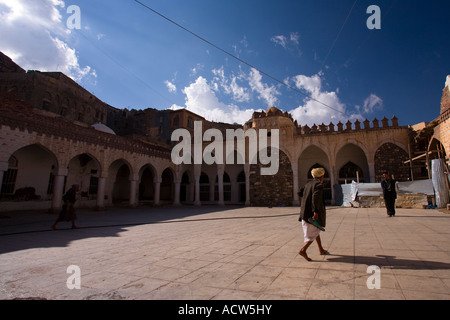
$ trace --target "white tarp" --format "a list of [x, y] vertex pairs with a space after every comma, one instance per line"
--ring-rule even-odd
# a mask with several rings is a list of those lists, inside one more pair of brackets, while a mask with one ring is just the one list
[[[347, 206], [351, 206], [351, 202], [356, 200], [356, 197], [367, 196], [382, 196], [382, 192], [381, 183], [359, 183], [359, 184], [354, 181], [351, 182], [353, 183], [339, 186], [342, 191], [342, 196], [337, 196], [335, 200], [342, 199], [342, 203], [337, 203], [338, 205]], [[399, 182], [397, 185], [397, 192], [400, 194], [425, 194], [432, 197], [435, 193], [432, 180], [428, 179], [429, 180], [421, 180], [405, 182]]]
[[435, 191], [436, 205], [440, 208], [445, 208], [449, 201], [449, 197], [447, 181], [447, 177], [445, 173], [445, 162], [441, 159], [432, 160], [432, 180]]
[[427, 179], [429, 180], [421, 180], [410, 182], [400, 182], [399, 185], [399, 192], [402, 193], [421, 193], [425, 194], [429, 196], [433, 196], [434, 194], [434, 189], [433, 184], [431, 179]]

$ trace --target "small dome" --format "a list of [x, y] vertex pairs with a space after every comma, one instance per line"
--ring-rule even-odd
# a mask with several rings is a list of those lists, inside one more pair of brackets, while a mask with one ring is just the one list
[[115, 135], [117, 134], [112, 130], [112, 129], [101, 123], [97, 123], [91, 126], [93, 127], [93, 128], [99, 131], [110, 134]]
[[266, 112], [266, 116], [283, 116], [282, 110], [281, 112], [278, 108], [274, 107], [269, 108]]

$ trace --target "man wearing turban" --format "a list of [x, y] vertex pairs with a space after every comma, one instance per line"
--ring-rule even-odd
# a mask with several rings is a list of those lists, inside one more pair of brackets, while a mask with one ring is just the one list
[[308, 261], [311, 261], [306, 252], [309, 246], [316, 240], [318, 245], [320, 254], [323, 255], [330, 254], [322, 246], [320, 236], [320, 231], [323, 230], [326, 225], [326, 211], [323, 193], [323, 183], [325, 172], [324, 168], [316, 168], [311, 171], [311, 173], [314, 179], [305, 185], [302, 198], [300, 216], [299, 221], [301, 221], [304, 234], [304, 245], [298, 253]]

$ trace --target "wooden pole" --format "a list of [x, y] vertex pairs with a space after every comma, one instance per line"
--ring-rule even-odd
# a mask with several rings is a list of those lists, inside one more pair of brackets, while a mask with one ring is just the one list
[[411, 181], [414, 181], [414, 176], [413, 172], [412, 159], [411, 155], [410, 144], [408, 144], [408, 151], [410, 163], [410, 169]]
[[[430, 165], [429, 160], [428, 147], [427, 148], [426, 155], [426, 167], [428, 174], [428, 178], [431, 179]], [[429, 140], [427, 140], [427, 146], [430, 145], [429, 144]]]

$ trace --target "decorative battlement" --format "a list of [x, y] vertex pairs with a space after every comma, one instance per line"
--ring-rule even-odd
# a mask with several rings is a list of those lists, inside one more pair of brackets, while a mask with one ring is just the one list
[[399, 128], [398, 119], [395, 115], [391, 120], [391, 125], [388, 118], [384, 117], [381, 121], [381, 127], [380, 122], [376, 117], [373, 121], [365, 120], [361, 123], [358, 119], [353, 123], [349, 120], [345, 125], [341, 122], [336, 125], [331, 122], [328, 126], [322, 123], [323, 124], [319, 125], [314, 124], [311, 128], [307, 125], [304, 126], [298, 125], [297, 121], [294, 121], [294, 125], [297, 127], [296, 131], [297, 135], [306, 135], [319, 134], [336, 133], [334, 132], [342, 133], [354, 131], [371, 130], [385, 129], [394, 128]]
[[367, 118], [362, 122], [357, 119], [353, 123], [349, 120], [344, 124], [340, 122], [336, 124], [332, 123], [326, 125], [322, 123], [321, 125], [314, 124], [311, 128], [307, 125], [299, 125], [297, 121], [292, 118], [292, 115], [287, 112], [283, 112], [275, 107], [272, 107], [265, 112], [254, 112], [251, 120], [246, 123], [244, 127], [247, 129], [253, 127], [254, 123], [255, 122], [259, 123], [263, 128], [265, 124], [264, 121], [269, 118], [274, 117], [288, 118], [292, 122], [295, 127], [295, 135], [302, 135], [326, 134], [339, 133], [343, 133], [357, 131], [378, 130], [382, 129], [399, 128], [398, 119], [395, 115], [390, 122], [385, 116], [381, 121], [376, 118], [370, 122]]

